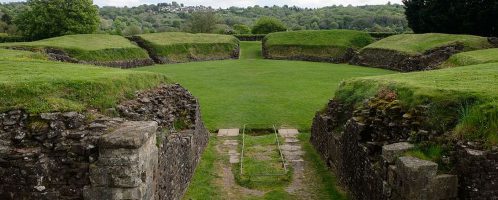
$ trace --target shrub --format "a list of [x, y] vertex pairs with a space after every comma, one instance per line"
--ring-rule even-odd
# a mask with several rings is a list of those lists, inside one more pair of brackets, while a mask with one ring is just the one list
[[287, 29], [287, 27], [279, 20], [275, 18], [267, 17], [263, 17], [259, 19], [258, 20], [253, 27], [252, 32], [254, 34], [266, 34], [274, 32], [279, 32], [288, 30]]

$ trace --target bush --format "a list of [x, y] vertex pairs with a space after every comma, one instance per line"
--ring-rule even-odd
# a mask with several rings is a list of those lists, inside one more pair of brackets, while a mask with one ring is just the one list
[[259, 19], [258, 19], [253, 28], [252, 31], [253, 34], [266, 34], [275, 32], [279, 32], [286, 31], [287, 29], [287, 27], [279, 20], [275, 18], [267, 17], [263, 17]]

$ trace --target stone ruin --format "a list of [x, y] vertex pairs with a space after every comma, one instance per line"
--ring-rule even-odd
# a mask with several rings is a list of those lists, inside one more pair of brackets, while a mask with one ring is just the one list
[[[446, 145], [451, 150], [441, 158], [442, 164], [416, 158], [404, 153], [414, 148], [413, 143], [427, 141], [442, 141], [442, 133], [437, 130], [430, 130], [426, 123], [427, 113], [424, 106], [419, 106], [413, 110], [405, 110], [396, 102], [387, 102], [374, 98], [364, 102], [364, 106], [352, 107], [335, 100], [331, 100], [326, 109], [317, 113], [313, 121], [311, 141], [328, 166], [334, 171], [338, 178], [340, 184], [346, 188], [353, 199], [372, 200], [445, 200], [462, 199], [485, 200], [498, 199], [498, 148], [485, 149], [479, 145], [471, 142], [453, 141], [446, 141]], [[442, 165], [451, 167], [444, 170]]]
[[14, 110], [0, 114], [0, 178], [0, 199], [170, 199], [180, 199], [186, 191], [202, 152], [207, 144], [209, 135], [202, 122], [198, 102], [190, 93], [178, 85], [163, 85], [157, 88], [137, 94], [137, 99], [123, 102], [114, 111], [117, 117], [110, 117], [91, 110], [82, 114], [77, 112], [55, 113], [44, 113], [37, 115], [31, 115], [22, 110]]

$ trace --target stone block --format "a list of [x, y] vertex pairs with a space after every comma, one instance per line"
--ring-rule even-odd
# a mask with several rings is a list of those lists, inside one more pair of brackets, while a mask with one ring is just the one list
[[382, 149], [382, 155], [387, 162], [390, 163], [394, 163], [398, 157], [402, 156], [404, 153], [414, 148], [414, 145], [406, 142], [402, 142], [400, 143], [396, 143], [388, 145], [383, 146]]
[[399, 157], [396, 163], [397, 173], [396, 186], [397, 193], [404, 197], [405, 199], [418, 200], [424, 200], [428, 198], [430, 191], [430, 184], [431, 180], [435, 177], [437, 173], [437, 169], [438, 165], [436, 163], [412, 157]]
[[237, 136], [239, 135], [239, 131], [241, 130], [238, 129], [219, 129], [218, 134], [219, 137], [232, 137]]
[[151, 121], [138, 121], [136, 122], [127, 122], [121, 125], [121, 127], [114, 131], [110, 133], [105, 135], [100, 139], [100, 143], [101, 147], [109, 149], [112, 148], [123, 148], [134, 149], [139, 148], [144, 145], [144, 143], [148, 141], [151, 136], [157, 132], [158, 126], [157, 122]]
[[282, 137], [297, 137], [297, 136], [299, 133], [300, 132], [296, 129], [279, 129], [278, 132]]
[[443, 174], [435, 177], [431, 182], [430, 190], [431, 188], [429, 199], [437, 200], [444, 199], [456, 199], [458, 196], [458, 177], [454, 175]]

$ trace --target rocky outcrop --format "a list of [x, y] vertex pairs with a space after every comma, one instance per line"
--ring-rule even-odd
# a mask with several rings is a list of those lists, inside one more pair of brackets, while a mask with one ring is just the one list
[[381, 68], [405, 72], [429, 70], [435, 69], [453, 55], [464, 51], [465, 46], [460, 43], [437, 48], [424, 52], [423, 54], [413, 55], [393, 50], [385, 49], [367, 48], [360, 51], [350, 62], [351, 64], [356, 65], [364, 66]]
[[0, 199], [149, 199], [153, 196], [157, 199], [179, 199], [185, 191], [190, 181], [201, 154], [207, 143], [209, 134], [202, 122], [198, 103], [189, 92], [178, 85], [164, 85], [154, 89], [139, 93], [136, 99], [124, 102], [117, 106], [118, 117], [109, 117], [94, 111], [85, 112], [47, 113], [32, 115], [22, 110], [16, 110], [0, 113], [0, 178]]
[[[359, 106], [345, 104], [337, 100], [331, 100], [326, 109], [316, 114], [313, 122], [311, 142], [325, 161], [335, 172], [340, 182], [350, 193], [353, 199], [366, 199], [370, 200], [383, 199], [485, 199], [498, 197], [498, 164], [497, 149], [486, 149], [476, 150], [480, 146], [470, 146], [459, 141], [447, 140], [445, 129], [438, 129], [431, 124], [427, 117], [430, 111], [423, 105], [408, 109], [402, 105], [389, 95], [369, 99]], [[404, 153], [414, 148], [413, 144], [422, 145], [427, 143], [432, 143], [441, 145], [445, 152], [437, 163], [408, 156]], [[450, 121], [447, 126], [455, 126]]]

